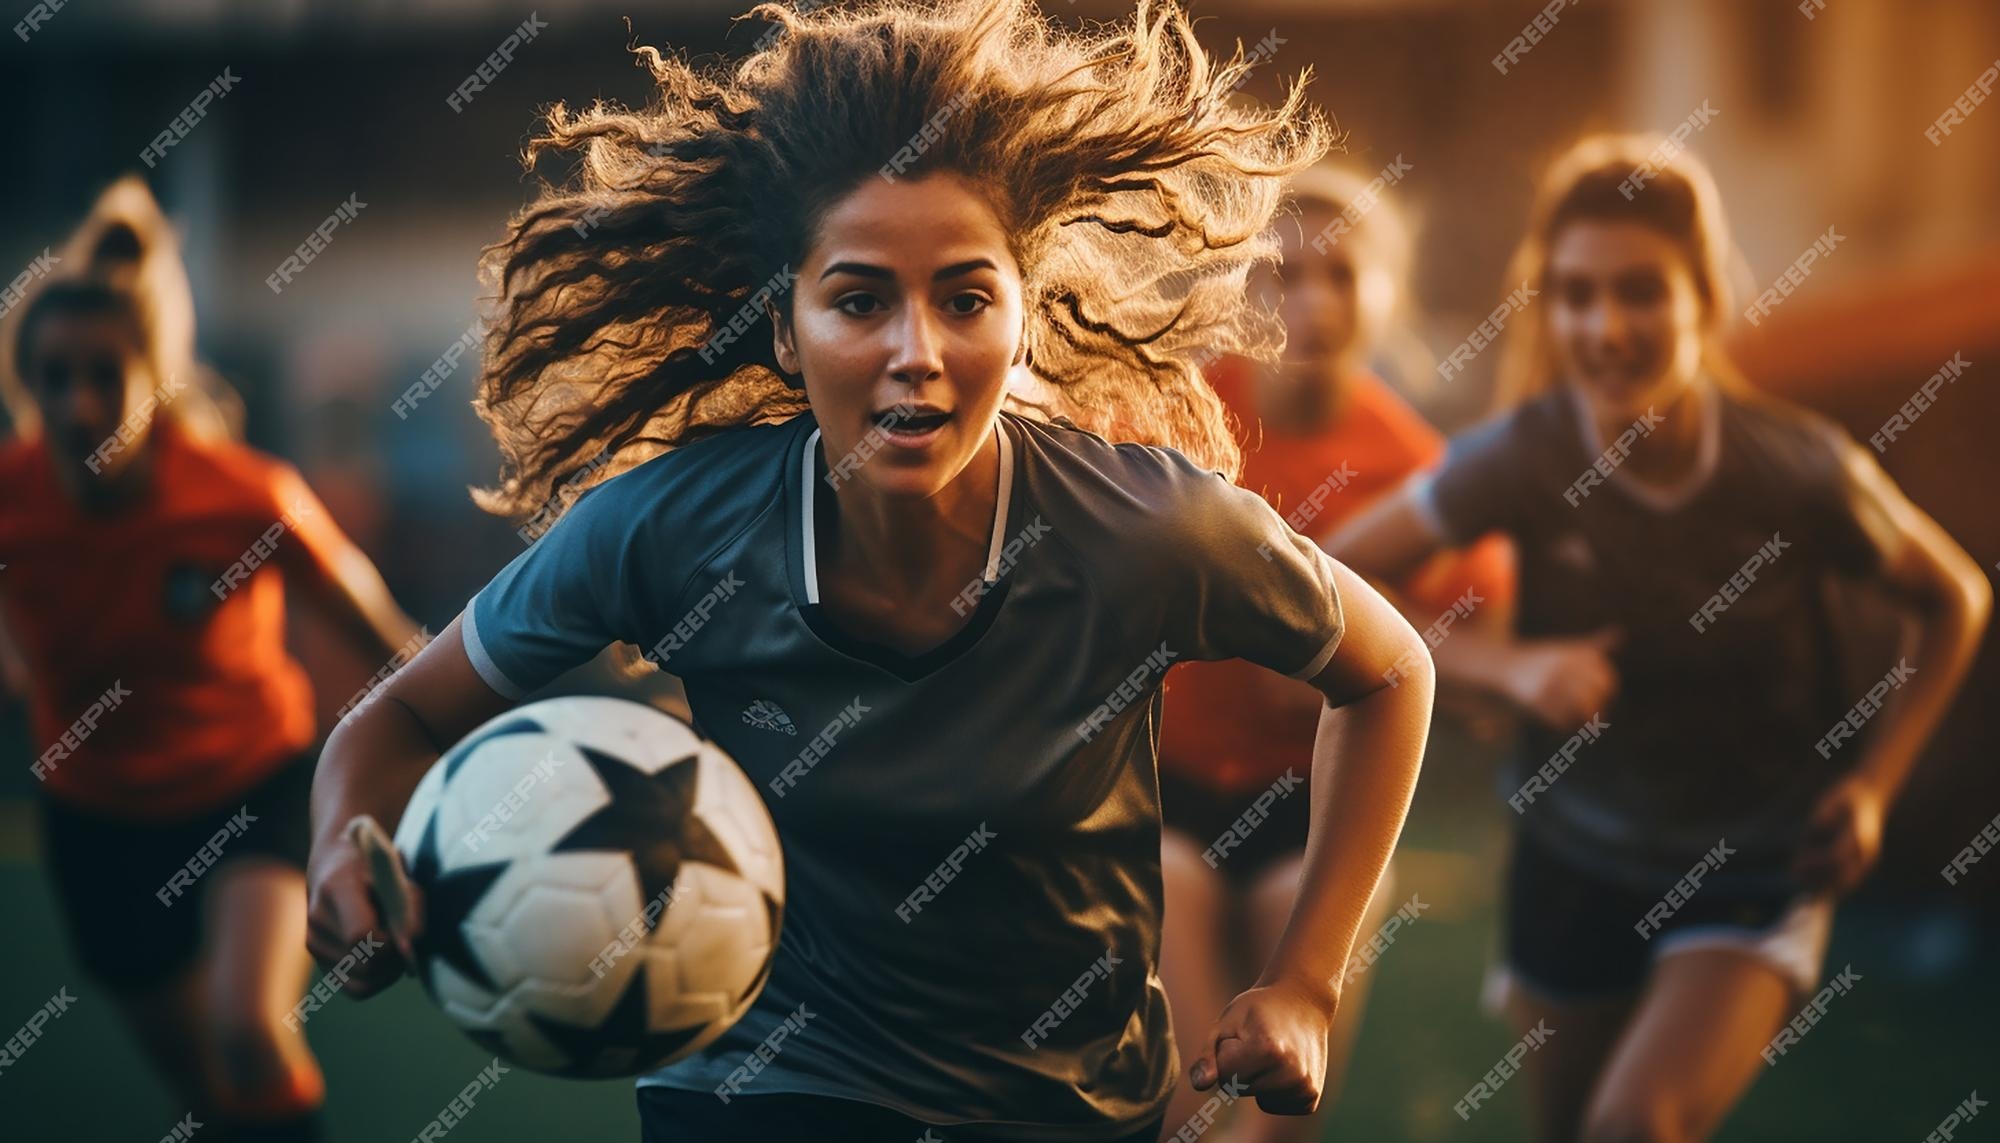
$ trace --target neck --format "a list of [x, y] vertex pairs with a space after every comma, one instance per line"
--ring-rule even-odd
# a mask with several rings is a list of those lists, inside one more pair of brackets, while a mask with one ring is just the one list
[[915, 599], [943, 589], [955, 594], [983, 574], [996, 507], [999, 466], [997, 433], [1005, 430], [996, 424], [970, 462], [947, 486], [926, 497], [888, 496], [877, 491], [865, 480], [846, 480], [835, 493], [839, 518], [833, 531], [833, 561], [843, 577], [874, 592]]
[[1292, 364], [1258, 365], [1254, 373], [1255, 402], [1260, 418], [1271, 427], [1287, 432], [1304, 434], [1324, 429], [1336, 421], [1344, 411], [1351, 388], [1349, 381], [1355, 371], [1354, 363], [1344, 358]]
[[[1666, 407], [1652, 409], [1661, 420], [1649, 433], [1634, 442], [1625, 462], [1631, 475], [1649, 483], [1670, 483], [1690, 473], [1697, 464], [1702, 438], [1706, 402], [1715, 399], [1704, 379], [1697, 378], [1681, 387], [1673, 401]], [[1609, 425], [1600, 419], [1598, 426], [1599, 440], [1609, 443], [1630, 427], [1630, 421]]]
[[155, 450], [149, 436], [128, 447], [128, 459], [117, 469], [100, 475], [91, 473], [81, 464], [72, 465], [50, 453], [59, 486], [71, 501], [89, 514], [105, 514], [114, 512], [144, 497], [152, 483]]

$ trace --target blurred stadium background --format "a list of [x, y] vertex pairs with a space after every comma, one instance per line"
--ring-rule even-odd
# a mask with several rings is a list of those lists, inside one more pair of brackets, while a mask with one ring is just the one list
[[[435, 632], [522, 544], [509, 525], [476, 512], [465, 490], [492, 477], [496, 455], [469, 408], [470, 365], [402, 417], [391, 406], [473, 322], [476, 256], [533, 188], [517, 156], [539, 106], [649, 98], [627, 44], [673, 45], [691, 55], [744, 53], [767, 28], [734, 3], [577, 0], [106, 0], [62, 6], [7, 0], [1, 51], [0, 284], [66, 237], [101, 186], [128, 170], [144, 175], [181, 231], [195, 291], [202, 351], [245, 395], [251, 442], [294, 460], [416, 616]], [[1754, 381], [1833, 414], [1864, 440], [1955, 352], [1973, 367], [1883, 459], [1890, 472], [1989, 569], [2000, 560], [2000, 452], [1990, 440], [2000, 424], [2000, 110], [1979, 110], [1935, 144], [1925, 131], [2000, 55], [2000, 4], [1974, 0], [1601, 0], [1561, 8], [1549, 33], [1502, 72], [1492, 61], [1544, 5], [1497, 0], [1213, 0], [1192, 5], [1209, 48], [1268, 46], [1244, 93], [1270, 98], [1282, 76], [1314, 68], [1313, 96], [1336, 117], [1356, 168], [1411, 167], [1395, 194], [1419, 220], [1412, 330], [1437, 355], [1458, 344], [1512, 284], [1501, 279], [1541, 163], [1587, 129], [1671, 129], [1704, 105], [1716, 113], [1690, 144], [1717, 172], [1754, 297], [1831, 226], [1846, 239], [1767, 320], [1736, 330], [1736, 348]], [[1752, 1091], [1721, 1139], [1918, 1140], [1973, 1088], [2000, 1086], [2000, 1055], [1992, 1048], [2000, 861], [1947, 886], [1937, 872], [2000, 808], [2000, 658], [1990, 646], [1894, 819], [1883, 868], [1841, 916], [1831, 960], [1866, 980]], [[1441, 725], [1402, 853], [1401, 885], [1434, 904], [1382, 960], [1356, 1063], [1329, 1139], [1504, 1140], [1525, 1137], [1518, 1085], [1464, 1123], [1450, 1109], [1514, 1039], [1477, 1010], [1506, 835], [1488, 780], [1497, 747]], [[0, 1036], [66, 985], [79, 1002], [0, 1078], [0, 1138], [157, 1139], [181, 1117], [69, 959], [35, 855], [23, 710], [0, 710]], [[330, 1082], [329, 1124], [340, 1143], [410, 1138], [485, 1062], [406, 986], [364, 1006], [341, 1002], [308, 1025]], [[451, 1133], [462, 1140], [636, 1138], [629, 1085], [559, 1083], [515, 1071]], [[1385, 369], [1404, 394], [1449, 432], [1481, 414], [1496, 354], [1447, 383], [1427, 369]], [[302, 622], [295, 637], [330, 718], [377, 665], [346, 660], [331, 640]], [[350, 194], [367, 206], [280, 295], [265, 279]], [[224, 68], [240, 81], [150, 170], [139, 153]], [[547, 24], [490, 85], [454, 111], [446, 97], [530, 14]], [[1057, 20], [1116, 18], [1130, 9], [1100, 0], [1044, 4]]]

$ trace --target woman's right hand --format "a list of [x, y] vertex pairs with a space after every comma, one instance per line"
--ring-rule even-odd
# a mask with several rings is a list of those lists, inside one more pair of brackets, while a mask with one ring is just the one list
[[[394, 938], [380, 916], [371, 888], [369, 864], [361, 849], [343, 833], [316, 843], [308, 864], [309, 911], [308, 916], [308, 948], [321, 965], [331, 970], [346, 959], [350, 967], [339, 989], [357, 999], [366, 999], [397, 981], [409, 968], [408, 949]], [[410, 901], [411, 926], [406, 935], [412, 942], [418, 934], [423, 912], [420, 899]]]
[[1607, 628], [1586, 636], [1521, 641], [1517, 643], [1505, 673], [1507, 695], [1512, 701], [1555, 731], [1570, 732], [1600, 714], [1618, 692], [1618, 675], [1608, 655], [1622, 637], [1617, 629]]

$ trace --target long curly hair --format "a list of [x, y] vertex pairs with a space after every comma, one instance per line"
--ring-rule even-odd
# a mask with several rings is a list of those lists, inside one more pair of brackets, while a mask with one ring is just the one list
[[1224, 410], [1192, 362], [1204, 349], [1274, 359], [1284, 336], [1274, 313], [1248, 301], [1246, 274], [1278, 256], [1273, 224], [1290, 178], [1328, 150], [1325, 117], [1303, 99], [1310, 68], [1292, 79], [1278, 107], [1230, 97], [1255, 61], [1210, 58], [1174, 0], [1139, 0], [1132, 20], [1086, 32], [1060, 29], [1026, 0], [863, 0], [796, 11], [768, 2], [747, 13], [779, 25], [739, 62], [699, 68], [646, 46], [633, 49], [658, 85], [658, 101], [639, 111], [600, 101], [574, 114], [557, 102], [522, 154], [528, 170], [549, 152], [580, 158], [567, 185], [544, 185], [481, 260], [492, 306], [476, 406], [504, 454], [498, 487], [474, 491], [486, 511], [522, 518], [666, 450], [728, 429], [785, 419], [808, 408], [803, 388], [779, 369], [769, 335], [739, 337], [718, 352], [719, 332], [769, 300], [790, 314], [790, 291], [770, 288], [805, 257], [823, 214], [865, 179], [952, 170], [982, 187], [1006, 230], [1024, 277], [1026, 383], [1010, 387], [1008, 402], [1025, 415], [1064, 416], [1108, 436], [1168, 446], [1234, 478], [1241, 462]]

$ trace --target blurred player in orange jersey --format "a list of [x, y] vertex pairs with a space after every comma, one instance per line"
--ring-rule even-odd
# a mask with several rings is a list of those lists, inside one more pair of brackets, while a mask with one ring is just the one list
[[[1245, 487], [1260, 493], [1301, 533], [1322, 539], [1357, 509], [1444, 454], [1444, 439], [1369, 369], [1368, 360], [1391, 343], [1409, 239], [1400, 215], [1361, 178], [1323, 164], [1293, 183], [1301, 216], [1285, 223], [1280, 309], [1289, 336], [1283, 362], [1266, 368], [1225, 357], [1207, 376], [1242, 427]], [[1169, 674], [1160, 754], [1166, 911], [1161, 970], [1181, 1036], [1199, 1035], [1204, 1014], [1219, 1009], [1276, 944], [1298, 892], [1307, 831], [1312, 746], [1323, 701], [1315, 689], [1240, 660], [1183, 663]], [[1439, 557], [1400, 584], [1404, 603], [1419, 630], [1445, 615], [1471, 622], [1493, 622], [1511, 607], [1512, 569], [1504, 541], [1495, 536], [1459, 554]], [[1345, 980], [1319, 1116], [1272, 1116], [1250, 1107], [1238, 1114], [1233, 1141], [1317, 1139], [1324, 1110], [1334, 1101], [1362, 1010], [1367, 974], [1356, 970]], [[1360, 934], [1364, 944], [1405, 901], [1396, 899], [1393, 870], [1378, 890]], [[1203, 1094], [1182, 1088], [1166, 1122], [1182, 1122], [1201, 1105]], [[1200, 1045], [1183, 1042], [1183, 1056], [1191, 1058]]]
[[415, 633], [366, 556], [345, 537], [293, 467], [229, 440], [226, 403], [193, 359], [192, 307], [171, 232], [143, 185], [131, 178], [108, 190], [49, 280], [21, 310], [5, 344], [18, 439], [0, 448], [0, 654], [9, 686], [30, 698], [46, 858], [77, 957], [110, 994], [173, 1092], [217, 1140], [316, 1140], [324, 1081], [291, 1012], [308, 973], [303, 870], [315, 730], [309, 682], [285, 648], [284, 588], [299, 588], [375, 659], [386, 660]]

